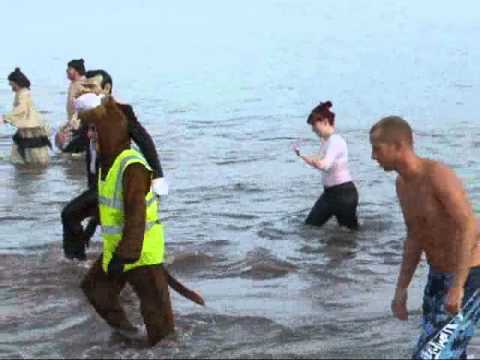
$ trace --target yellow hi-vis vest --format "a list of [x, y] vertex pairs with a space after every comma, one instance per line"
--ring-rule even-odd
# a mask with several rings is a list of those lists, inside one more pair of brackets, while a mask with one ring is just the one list
[[[105, 180], [102, 180], [101, 168], [98, 181], [98, 196], [103, 244], [103, 252], [102, 267], [106, 274], [108, 271], [108, 265], [123, 235], [124, 219], [123, 188], [123, 176], [126, 169], [130, 164], [139, 163], [151, 172], [151, 169], [141, 153], [133, 149], [128, 149], [119, 154], [107, 174]], [[145, 198], [146, 206], [146, 224], [141, 255], [138, 261], [132, 264], [127, 264], [123, 267], [125, 272], [140, 266], [160, 264], [164, 262], [164, 229], [158, 217], [157, 202], [151, 188]]]

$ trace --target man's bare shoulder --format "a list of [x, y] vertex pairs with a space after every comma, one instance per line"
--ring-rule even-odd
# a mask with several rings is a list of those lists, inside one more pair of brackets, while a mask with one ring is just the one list
[[425, 158], [426, 159], [423, 159], [426, 170], [431, 171], [453, 171], [450, 167], [443, 162], [438, 160], [429, 159]]
[[425, 160], [425, 170], [428, 180], [434, 188], [444, 188], [450, 186], [457, 186], [460, 182], [460, 180], [452, 168], [445, 164], [439, 161], [431, 160]]

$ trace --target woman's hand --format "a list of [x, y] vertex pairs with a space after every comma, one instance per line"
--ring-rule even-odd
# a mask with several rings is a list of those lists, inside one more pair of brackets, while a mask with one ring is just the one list
[[6, 123], [5, 122], [3, 117], [4, 116], [0, 114], [0, 124]]
[[298, 146], [294, 146], [293, 149], [296, 155], [300, 157], [301, 156], [300, 152], [300, 148]]
[[318, 159], [314, 156], [301, 155], [300, 153], [300, 149], [298, 148], [294, 148], [294, 152], [295, 152], [297, 156], [304, 160], [305, 163], [314, 168], [321, 169], [319, 170], [323, 169], [323, 161], [319, 159]]

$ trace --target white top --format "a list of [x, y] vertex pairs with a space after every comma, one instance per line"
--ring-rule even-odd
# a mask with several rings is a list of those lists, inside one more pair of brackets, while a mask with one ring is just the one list
[[4, 115], [4, 120], [14, 126], [18, 128], [28, 128], [41, 127], [46, 125], [43, 118], [39, 112], [34, 107], [30, 89], [24, 88], [17, 91], [15, 95], [12, 111]]
[[347, 144], [343, 137], [337, 134], [333, 134], [321, 145], [320, 152], [321, 156], [325, 163], [325, 168], [321, 170], [322, 174], [323, 186], [329, 187], [353, 181], [348, 168], [348, 149]]
[[96, 142], [91, 140], [90, 139], [89, 145], [90, 153], [91, 155], [89, 167], [90, 169], [90, 173], [92, 174], [96, 174], [97, 169], [96, 168], [97, 153], [96, 148]]

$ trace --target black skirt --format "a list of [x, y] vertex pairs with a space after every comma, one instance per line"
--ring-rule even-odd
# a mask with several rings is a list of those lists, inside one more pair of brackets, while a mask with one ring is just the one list
[[[37, 127], [33, 128], [19, 128], [13, 136], [13, 141], [15, 146], [13, 152], [17, 151], [24, 163], [33, 163], [37, 162], [42, 163], [48, 162], [48, 148], [52, 148], [52, 145], [49, 139], [47, 131], [44, 127]], [[16, 154], [12, 154], [13, 157]]]

